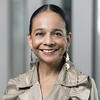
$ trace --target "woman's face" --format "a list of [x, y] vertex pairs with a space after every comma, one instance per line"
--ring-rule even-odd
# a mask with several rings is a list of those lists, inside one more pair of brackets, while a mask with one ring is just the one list
[[32, 31], [31, 35], [32, 36], [28, 35], [28, 41], [30, 46], [36, 55], [36, 56], [40, 59], [38, 60], [49, 64], [56, 63], [60, 61], [61, 61], [62, 58], [65, 51], [69, 44], [69, 42], [67, 42], [66, 32], [65, 25], [65, 24], [62, 18], [57, 13], [50, 11], [47, 11], [43, 12], [39, 14], [33, 19], [32, 24], [33, 22], [32, 27]]

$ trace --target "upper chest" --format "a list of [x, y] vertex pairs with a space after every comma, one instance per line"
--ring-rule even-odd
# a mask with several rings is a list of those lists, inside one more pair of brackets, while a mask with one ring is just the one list
[[[84, 86], [73, 87], [69, 87], [58, 85], [54, 85], [52, 88], [45, 97], [45, 99], [44, 100], [84, 100], [88, 100], [90, 95], [90, 89]], [[19, 95], [20, 100], [43, 100], [42, 98], [44, 98], [42, 96], [42, 92], [40, 86], [40, 84], [35, 84], [35, 85], [30, 88], [31, 89], [26, 90], [23, 94]]]

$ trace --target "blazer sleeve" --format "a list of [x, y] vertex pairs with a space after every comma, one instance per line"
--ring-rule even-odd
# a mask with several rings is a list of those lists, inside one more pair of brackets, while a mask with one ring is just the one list
[[23, 91], [19, 91], [16, 85], [16, 81], [14, 79], [10, 79], [8, 82], [8, 84], [5, 92], [2, 98], [2, 100], [19, 100], [18, 97], [22, 92]]
[[96, 86], [95, 82], [93, 78], [90, 78], [91, 84], [91, 89], [90, 100], [99, 100], [99, 98]]

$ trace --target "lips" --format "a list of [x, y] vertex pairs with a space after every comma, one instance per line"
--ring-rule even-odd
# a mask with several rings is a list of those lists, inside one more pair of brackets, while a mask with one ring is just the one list
[[55, 52], [59, 50], [60, 49], [40, 49], [40, 51], [43, 51], [41, 52], [47, 55], [50, 55], [55, 53]]

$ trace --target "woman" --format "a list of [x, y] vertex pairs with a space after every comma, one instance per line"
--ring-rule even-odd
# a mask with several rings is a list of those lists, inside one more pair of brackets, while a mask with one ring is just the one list
[[69, 46], [71, 39], [71, 32], [69, 32], [66, 18], [64, 13], [61, 8], [60, 8], [55, 5], [52, 5], [48, 4], [50, 5], [45, 5], [36, 10], [31, 17], [30, 22], [29, 32], [27, 38], [28, 38], [28, 42], [31, 49], [35, 54], [38, 58], [38, 62], [34, 63], [31, 70], [14, 78], [9, 80], [7, 88], [5, 93], [3, 97], [3, 100], [99, 100], [98, 97], [96, 87], [94, 82], [92, 78], [79, 72], [69, 60], [69, 58], [67, 52], [66, 52]]

